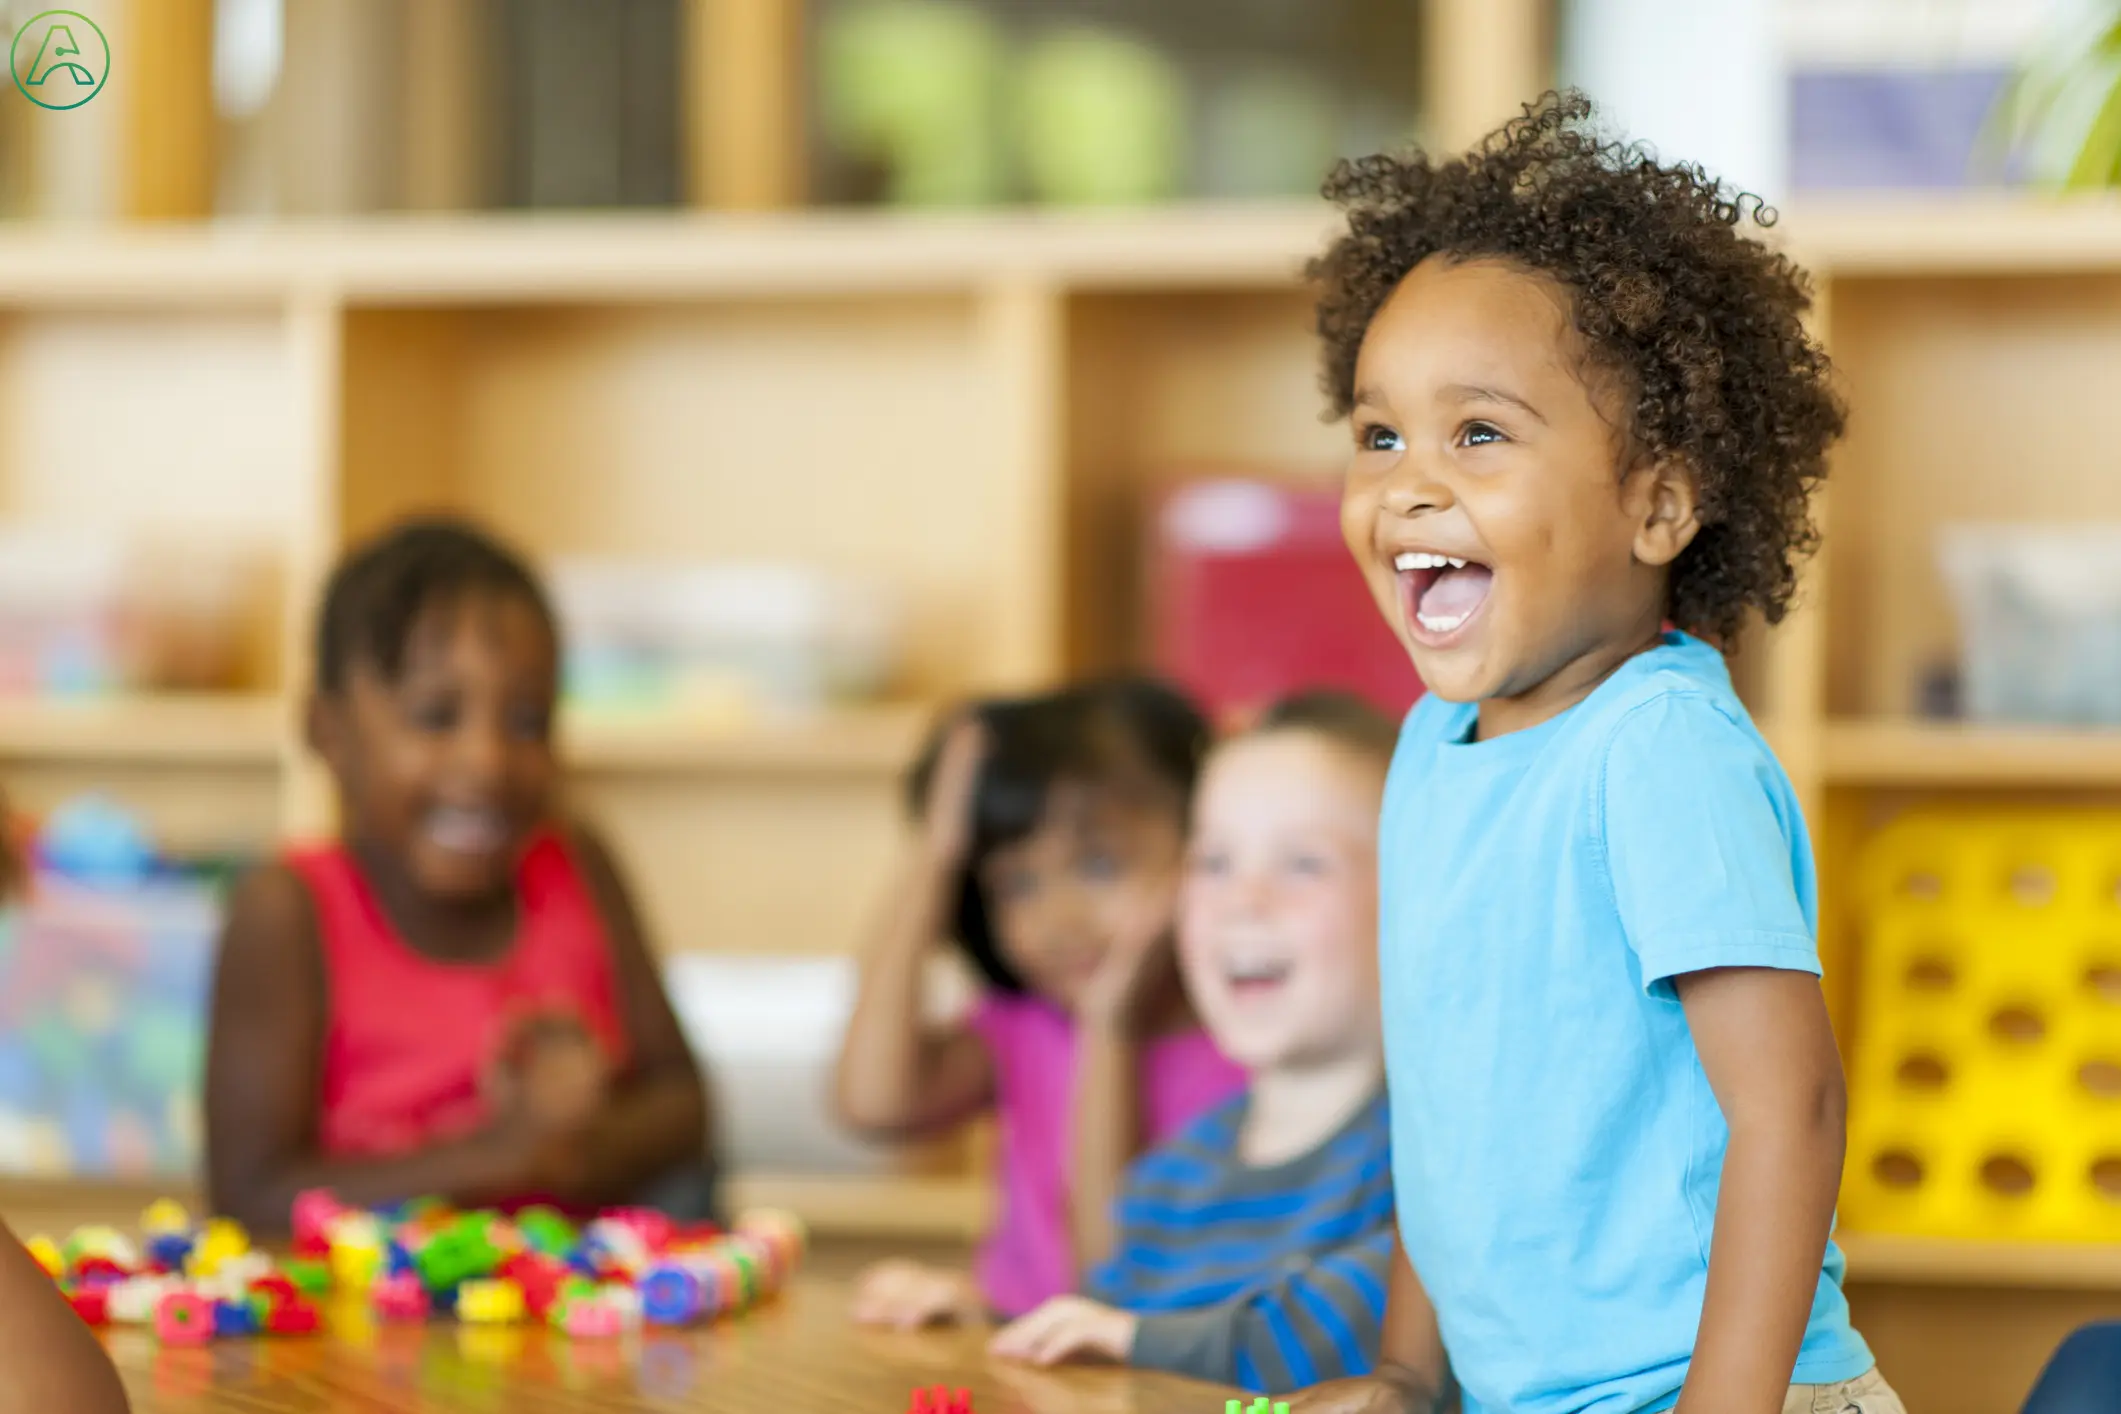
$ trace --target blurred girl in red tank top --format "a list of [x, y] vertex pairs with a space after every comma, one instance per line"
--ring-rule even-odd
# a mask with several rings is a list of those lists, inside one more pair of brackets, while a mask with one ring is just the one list
[[215, 980], [206, 1090], [208, 1177], [214, 1207], [265, 1231], [285, 1231], [296, 1193], [327, 1186], [347, 1202], [371, 1206], [433, 1193], [478, 1206], [547, 1201], [574, 1208], [652, 1201], [685, 1218], [705, 1217], [711, 1203], [704, 1082], [663, 991], [626, 888], [597, 837], [557, 816], [552, 728], [560, 654], [555, 619], [533, 574], [508, 551], [463, 523], [438, 519], [403, 524], [353, 553], [331, 576], [320, 617], [308, 737], [336, 781], [342, 833], [336, 843], [294, 850], [247, 878], [232, 897]]

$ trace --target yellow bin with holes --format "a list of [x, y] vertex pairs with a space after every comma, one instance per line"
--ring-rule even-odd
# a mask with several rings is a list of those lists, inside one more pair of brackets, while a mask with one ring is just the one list
[[2121, 1242], [2121, 811], [1938, 810], [1905, 813], [1873, 837], [1858, 864], [1857, 890], [1862, 946], [1850, 1080], [1852, 1110], [1841, 1218], [1851, 1229], [1936, 1237]]

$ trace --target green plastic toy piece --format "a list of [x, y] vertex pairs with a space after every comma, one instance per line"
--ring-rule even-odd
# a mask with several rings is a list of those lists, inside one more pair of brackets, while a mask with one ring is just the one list
[[332, 1288], [332, 1280], [328, 1264], [320, 1260], [297, 1258], [289, 1258], [281, 1264], [284, 1273], [300, 1292], [307, 1296], [316, 1297], [328, 1294]]
[[577, 1227], [557, 1210], [542, 1205], [523, 1209], [516, 1217], [516, 1225], [531, 1249], [547, 1256], [564, 1257], [580, 1242]]
[[432, 1291], [442, 1291], [456, 1286], [466, 1280], [488, 1275], [501, 1263], [502, 1254], [492, 1240], [491, 1230], [494, 1220], [490, 1214], [473, 1213], [464, 1215], [429, 1240], [412, 1258], [423, 1282]]

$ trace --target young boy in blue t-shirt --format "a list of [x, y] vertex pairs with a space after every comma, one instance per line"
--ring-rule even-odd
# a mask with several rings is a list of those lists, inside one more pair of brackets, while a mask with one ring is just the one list
[[1403, 727], [1380, 827], [1381, 977], [1399, 1231], [1378, 1373], [1307, 1391], [1300, 1414], [1435, 1409], [1454, 1374], [1470, 1411], [1901, 1414], [1849, 1318], [1830, 1232], [1844, 1146], [1844, 1082], [1817, 977], [1815, 882], [1806, 827], [1789, 783], [1739, 701], [1719, 651], [1755, 611], [1779, 620], [1814, 536], [1806, 501], [1844, 424], [1825, 356], [1806, 334], [1807, 284], [1794, 265], [1744, 233], [1746, 201], [1703, 175], [1599, 139], [1580, 95], [1550, 96], [1463, 159], [1375, 157], [1343, 166], [1327, 184], [1349, 225], [1317, 267], [1328, 390], [1355, 434], [1343, 505], [1343, 531], [1376, 599], [1431, 690]]

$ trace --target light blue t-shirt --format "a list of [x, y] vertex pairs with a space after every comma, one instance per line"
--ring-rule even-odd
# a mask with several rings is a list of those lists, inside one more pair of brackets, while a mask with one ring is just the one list
[[[1433, 1302], [1470, 1414], [1633, 1414], [1674, 1404], [1698, 1333], [1727, 1131], [1670, 979], [1700, 969], [1747, 965], [1817, 973], [1815, 875], [1794, 791], [1736, 697], [1720, 655], [1697, 639], [1674, 634], [1627, 663], [1579, 705], [1533, 728], [1474, 743], [1475, 706], [1427, 698], [1408, 717], [1391, 770], [1381, 827], [1382, 983], [1398, 1216], [1405, 1248]], [[1829, 1245], [1794, 1382], [1831, 1383], [1866, 1374], [1873, 1356], [1849, 1324], [1839, 1250]]]

